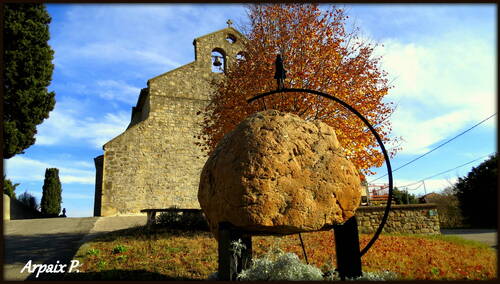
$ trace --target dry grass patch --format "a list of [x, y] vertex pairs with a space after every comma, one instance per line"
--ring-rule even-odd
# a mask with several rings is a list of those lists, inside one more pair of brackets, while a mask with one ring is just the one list
[[[108, 234], [87, 243], [80, 248], [75, 257], [82, 265], [80, 275], [69, 275], [70, 279], [77, 279], [170, 280], [200, 280], [207, 279], [209, 275], [217, 270], [217, 242], [209, 232], [184, 231], [161, 228], [156, 228], [151, 231], [139, 227]], [[377, 271], [388, 270], [399, 274], [402, 279], [496, 279], [497, 269], [496, 251], [479, 243], [446, 236], [388, 235], [381, 235], [379, 239], [362, 259], [364, 271]], [[336, 266], [335, 249], [332, 232], [315, 232], [302, 234], [310, 264], [314, 265], [326, 271]], [[259, 257], [269, 250], [272, 246], [276, 246], [287, 252], [293, 252], [304, 260], [298, 234], [281, 237], [253, 237], [254, 257]], [[362, 248], [371, 239], [372, 235], [359, 235]]]

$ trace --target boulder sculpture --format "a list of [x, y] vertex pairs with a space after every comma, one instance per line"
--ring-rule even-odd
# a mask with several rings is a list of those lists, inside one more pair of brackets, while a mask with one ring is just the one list
[[274, 110], [267, 110], [250, 116], [243, 121], [232, 131], [224, 136], [208, 159], [201, 173], [198, 195], [199, 202], [214, 235], [218, 238], [218, 223], [228, 222], [234, 226], [246, 231], [276, 234], [288, 234], [329, 229], [333, 225], [342, 224], [354, 215], [361, 199], [361, 181], [357, 170], [351, 162], [345, 158], [333, 128], [319, 121], [306, 121], [295, 115]]

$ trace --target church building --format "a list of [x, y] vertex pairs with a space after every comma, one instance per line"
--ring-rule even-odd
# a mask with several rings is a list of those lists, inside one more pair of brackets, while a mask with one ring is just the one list
[[140, 210], [150, 208], [167, 208], [171, 206], [182, 208], [200, 208], [197, 197], [200, 174], [207, 157], [196, 144], [195, 134], [199, 133], [202, 116], [195, 114], [207, 105], [211, 88], [209, 82], [214, 78], [223, 79], [226, 72], [242, 54], [245, 37], [229, 25], [230, 27], [193, 39], [195, 61], [148, 80], [147, 87], [141, 90], [135, 107], [132, 107], [131, 120], [126, 130], [103, 146], [104, 154], [95, 158], [96, 174], [94, 209], [94, 216], [134, 215], [140, 214]]

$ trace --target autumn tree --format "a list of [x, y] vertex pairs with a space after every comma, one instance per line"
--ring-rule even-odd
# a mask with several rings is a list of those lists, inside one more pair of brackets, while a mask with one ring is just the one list
[[[325, 98], [305, 93], [282, 93], [273, 95], [248, 104], [247, 99], [261, 93], [277, 89], [277, 83], [274, 77], [275, 67], [274, 63], [278, 53], [282, 55], [287, 75], [285, 82], [285, 88], [300, 88], [316, 90], [333, 95], [354, 107], [373, 125], [385, 143], [390, 142], [395, 143], [397, 139], [389, 136], [391, 129], [389, 118], [394, 109], [393, 105], [382, 101], [390, 88], [386, 72], [380, 68], [380, 58], [374, 56], [374, 50], [378, 45], [361, 38], [358, 28], [347, 31], [346, 24], [347, 16], [344, 10], [333, 7], [331, 11], [322, 12], [316, 4], [267, 4], [248, 6], [249, 25], [243, 27], [246, 38], [244, 56], [225, 70], [225, 80], [213, 79], [212, 86], [214, 91], [211, 95], [210, 102], [202, 114], [204, 116], [199, 144], [210, 153], [225, 134], [230, 131], [247, 116], [266, 109], [273, 109], [296, 114], [307, 120], [321, 120], [334, 128], [347, 156], [363, 174], [370, 174], [369, 168], [382, 165], [384, 158], [380, 151], [376, 140], [361, 120], [337, 103]], [[396, 148], [392, 148], [391, 155], [395, 154]]]

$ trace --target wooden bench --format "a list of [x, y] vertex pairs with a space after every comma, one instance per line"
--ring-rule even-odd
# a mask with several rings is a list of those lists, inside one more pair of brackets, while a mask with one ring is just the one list
[[156, 213], [159, 212], [176, 212], [184, 214], [185, 213], [201, 213], [201, 209], [191, 209], [171, 208], [162, 208], [160, 209], [143, 209], [139, 212], [143, 213], [147, 213], [147, 228], [149, 228], [156, 223]]

